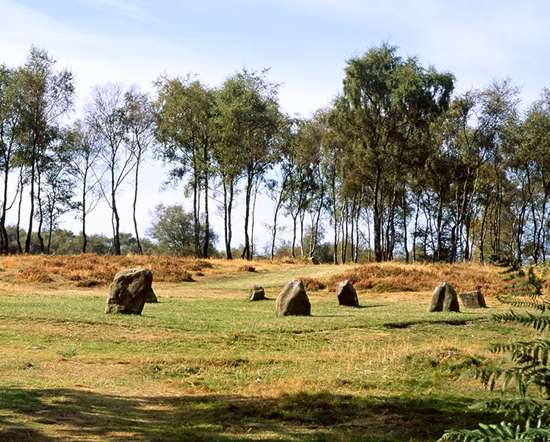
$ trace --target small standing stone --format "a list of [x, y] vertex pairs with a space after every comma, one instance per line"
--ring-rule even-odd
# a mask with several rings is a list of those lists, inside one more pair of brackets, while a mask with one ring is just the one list
[[346, 280], [339, 283], [337, 287], [337, 297], [340, 305], [346, 306], [359, 307], [359, 303], [357, 294], [352, 282], [348, 280]]
[[277, 316], [286, 316], [290, 315], [299, 316], [307, 316], [311, 315], [311, 305], [303, 284], [302, 280], [293, 280], [288, 283], [277, 297], [275, 307]]
[[487, 306], [483, 295], [479, 289], [472, 292], [462, 293], [458, 295], [462, 303], [465, 308], [473, 308], [471, 309], [480, 308], [487, 308]]
[[117, 273], [110, 287], [110, 294], [107, 301], [106, 313], [112, 313], [133, 314], [140, 315], [147, 300], [157, 299], [152, 288], [153, 275], [150, 270], [141, 268], [122, 271]]
[[431, 312], [440, 312], [445, 311], [458, 312], [460, 311], [459, 306], [457, 294], [454, 288], [450, 284], [446, 283], [441, 283], [435, 290], [433, 294], [431, 304], [428, 311]]
[[254, 285], [251, 289], [249, 295], [249, 301], [255, 301], [266, 300], [265, 292], [263, 287], [256, 285]]

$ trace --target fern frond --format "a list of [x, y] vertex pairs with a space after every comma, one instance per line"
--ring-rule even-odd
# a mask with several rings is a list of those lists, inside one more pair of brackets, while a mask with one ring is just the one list
[[502, 442], [521, 441], [542, 442], [550, 440], [550, 428], [530, 428], [529, 423], [522, 425], [516, 425], [506, 422], [502, 422], [499, 424], [492, 424], [490, 425], [480, 424], [478, 429], [474, 430], [464, 430], [447, 432], [443, 437], [439, 439], [439, 442]]
[[517, 313], [512, 310], [512, 311], [506, 313], [502, 313], [493, 315], [493, 319], [500, 322], [516, 322], [525, 326], [529, 326], [540, 332], [547, 330], [550, 326], [550, 316], [536, 315], [529, 313]]
[[537, 302], [537, 300], [515, 300], [515, 297], [508, 295], [498, 294], [497, 298], [499, 302], [518, 308], [523, 308], [527, 309], [530, 308], [538, 310], [543, 313], [550, 307], [550, 301], [545, 299], [543, 302]]
[[511, 354], [511, 360], [514, 362], [526, 373], [530, 370], [547, 367], [550, 359], [550, 341], [545, 339], [534, 340], [536, 341], [524, 342], [518, 342], [506, 344], [494, 344], [490, 347], [490, 351], [497, 353], [507, 352]]
[[475, 405], [473, 409], [484, 412], [488, 412], [500, 414], [507, 419], [516, 422], [528, 422], [539, 423], [546, 426], [550, 425], [550, 400], [537, 400], [527, 397], [524, 398], [506, 399], [501, 398], [483, 402]]

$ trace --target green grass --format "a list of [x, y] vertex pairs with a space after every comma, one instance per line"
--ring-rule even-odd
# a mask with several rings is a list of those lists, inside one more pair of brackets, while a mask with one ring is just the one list
[[[343, 270], [328, 266], [297, 266], [291, 269], [245, 273], [225, 277], [215, 276], [196, 283], [167, 284], [156, 289], [161, 303], [146, 306], [142, 317], [104, 315], [104, 290], [4, 290], [0, 298], [0, 440], [285, 440], [436, 441], [446, 428], [474, 426], [483, 417], [467, 407], [475, 401], [492, 395], [459, 369], [491, 356], [485, 351], [490, 342], [509, 340], [518, 330], [489, 321], [493, 309], [452, 314], [426, 313], [429, 293], [389, 294], [359, 293], [363, 309], [339, 307], [333, 294], [326, 291], [311, 293], [312, 318], [274, 317], [274, 297], [283, 283], [296, 276], [322, 277]], [[272, 300], [253, 303], [245, 302], [248, 287], [261, 282]]]

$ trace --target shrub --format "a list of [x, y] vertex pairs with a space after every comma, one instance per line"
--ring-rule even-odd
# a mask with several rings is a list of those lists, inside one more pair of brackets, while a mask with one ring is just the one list
[[188, 271], [184, 270], [180, 275], [180, 276], [179, 280], [182, 282], [194, 282], [194, 280], [192, 274]]
[[256, 268], [254, 266], [250, 265], [244, 265], [240, 267], [239, 266], [238, 271], [243, 272], [255, 272], [256, 270]]
[[[492, 345], [491, 350], [496, 353], [504, 353], [509, 356], [508, 360], [503, 359], [498, 365], [483, 365], [477, 370], [477, 374], [485, 386], [493, 390], [499, 386], [504, 395], [500, 398], [480, 405], [485, 410], [503, 415], [503, 421], [499, 424], [480, 424], [477, 430], [457, 430], [447, 432], [439, 441], [480, 442], [519, 440], [538, 442], [550, 440], [550, 339], [544, 336], [525, 342], [516, 342]], [[538, 332], [545, 333], [550, 329], [550, 316], [547, 311], [550, 301], [542, 292], [542, 283], [535, 274], [532, 267], [522, 285], [516, 285], [513, 290], [498, 296], [500, 301], [509, 305], [533, 311], [520, 313], [512, 310], [506, 313], [494, 315], [494, 320], [505, 323], [514, 323], [533, 328]]]
[[84, 279], [86, 280], [82, 280], [75, 283], [76, 287], [85, 288], [90, 288], [95, 287], [101, 285], [101, 282], [93, 279]]
[[303, 277], [305, 278], [300, 278], [303, 283], [304, 286], [307, 291], [311, 291], [322, 290], [326, 288], [327, 286], [324, 282], [313, 278]]

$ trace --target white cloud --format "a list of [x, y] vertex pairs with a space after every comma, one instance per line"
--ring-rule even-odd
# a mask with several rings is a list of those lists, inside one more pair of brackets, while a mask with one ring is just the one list
[[117, 11], [132, 19], [143, 20], [147, 19], [148, 15], [145, 9], [140, 6], [138, 6], [136, 2], [131, 0], [80, 0], [81, 2]]

